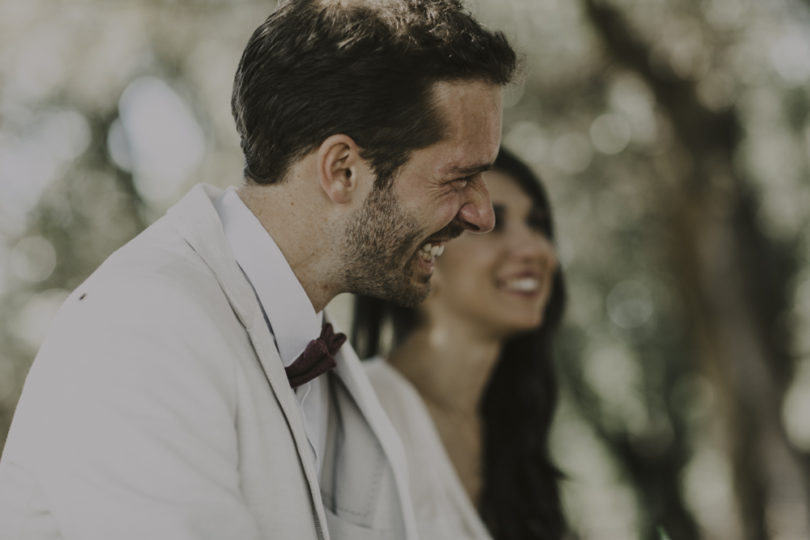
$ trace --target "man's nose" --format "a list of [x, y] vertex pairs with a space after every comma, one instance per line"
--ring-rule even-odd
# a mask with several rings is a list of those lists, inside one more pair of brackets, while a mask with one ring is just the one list
[[489, 194], [483, 182], [480, 181], [468, 188], [466, 198], [459, 211], [458, 215], [459, 219], [465, 228], [473, 232], [484, 233], [489, 232], [494, 228], [495, 222], [495, 216]]

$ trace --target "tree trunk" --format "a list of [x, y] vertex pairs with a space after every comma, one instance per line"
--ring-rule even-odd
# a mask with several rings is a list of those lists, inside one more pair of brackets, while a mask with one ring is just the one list
[[669, 215], [674, 246], [672, 263], [689, 308], [704, 372], [710, 376], [723, 402], [717, 414], [724, 414], [741, 525], [746, 540], [765, 540], [772, 534], [785, 534], [787, 539], [807, 537], [810, 470], [786, 437], [781, 425], [781, 406], [792, 371], [787, 335], [774, 340], [775, 321], [787, 307], [789, 278], [796, 269], [792, 249], [769, 242], [756, 219], [754, 199], [732, 163], [739, 134], [736, 112], [731, 109], [718, 112], [706, 108], [698, 101], [693, 84], [658, 66], [654, 69], [647, 53], [651, 47], [639, 40], [617, 11], [601, 2], [584, 0], [588, 15], [611, 55], [646, 81], [671, 124], [681, 147], [686, 150], [687, 162], [676, 185], [660, 191], [667, 196], [659, 202]]

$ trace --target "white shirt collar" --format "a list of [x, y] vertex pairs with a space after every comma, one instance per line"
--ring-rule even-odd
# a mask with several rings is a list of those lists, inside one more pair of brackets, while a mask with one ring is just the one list
[[[256, 217], [231, 186], [214, 204], [222, 222], [226, 239], [237, 262], [253, 287], [270, 325], [270, 330], [275, 340], [283, 365], [288, 366], [302, 353], [310, 341], [320, 335], [323, 314], [315, 312], [310, 300], [278, 246]], [[318, 470], [322, 467], [328, 413], [323, 378], [317, 378], [297, 388], [295, 393], [300, 405], [308, 438]]]
[[215, 203], [222, 222], [226, 238], [238, 263], [252, 285], [269, 321], [283, 364], [288, 367], [303, 351], [309, 342], [320, 335], [323, 312], [316, 313], [306, 293], [276, 243], [252, 212], [239, 197], [231, 186]]

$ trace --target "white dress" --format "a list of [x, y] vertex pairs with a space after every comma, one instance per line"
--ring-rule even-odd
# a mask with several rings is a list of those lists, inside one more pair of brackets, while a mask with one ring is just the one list
[[382, 405], [400, 436], [405, 450], [411, 494], [416, 517], [420, 540], [493, 540], [469, 498], [446, 452], [437, 430], [423, 401], [414, 387], [382, 358], [362, 362]]

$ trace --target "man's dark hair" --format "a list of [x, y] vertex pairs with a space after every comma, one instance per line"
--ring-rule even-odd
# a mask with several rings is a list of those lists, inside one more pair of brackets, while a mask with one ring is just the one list
[[432, 87], [437, 82], [482, 81], [503, 86], [511, 80], [516, 66], [516, 56], [503, 34], [486, 30], [455, 0], [290, 0], [279, 7], [251, 36], [235, 75], [232, 108], [245, 158], [245, 178], [264, 184], [280, 181], [293, 163], [318, 147], [329, 136], [340, 132], [353, 138], [377, 175], [379, 186], [387, 183], [413, 151], [441, 141], [444, 125], [433, 104]]

